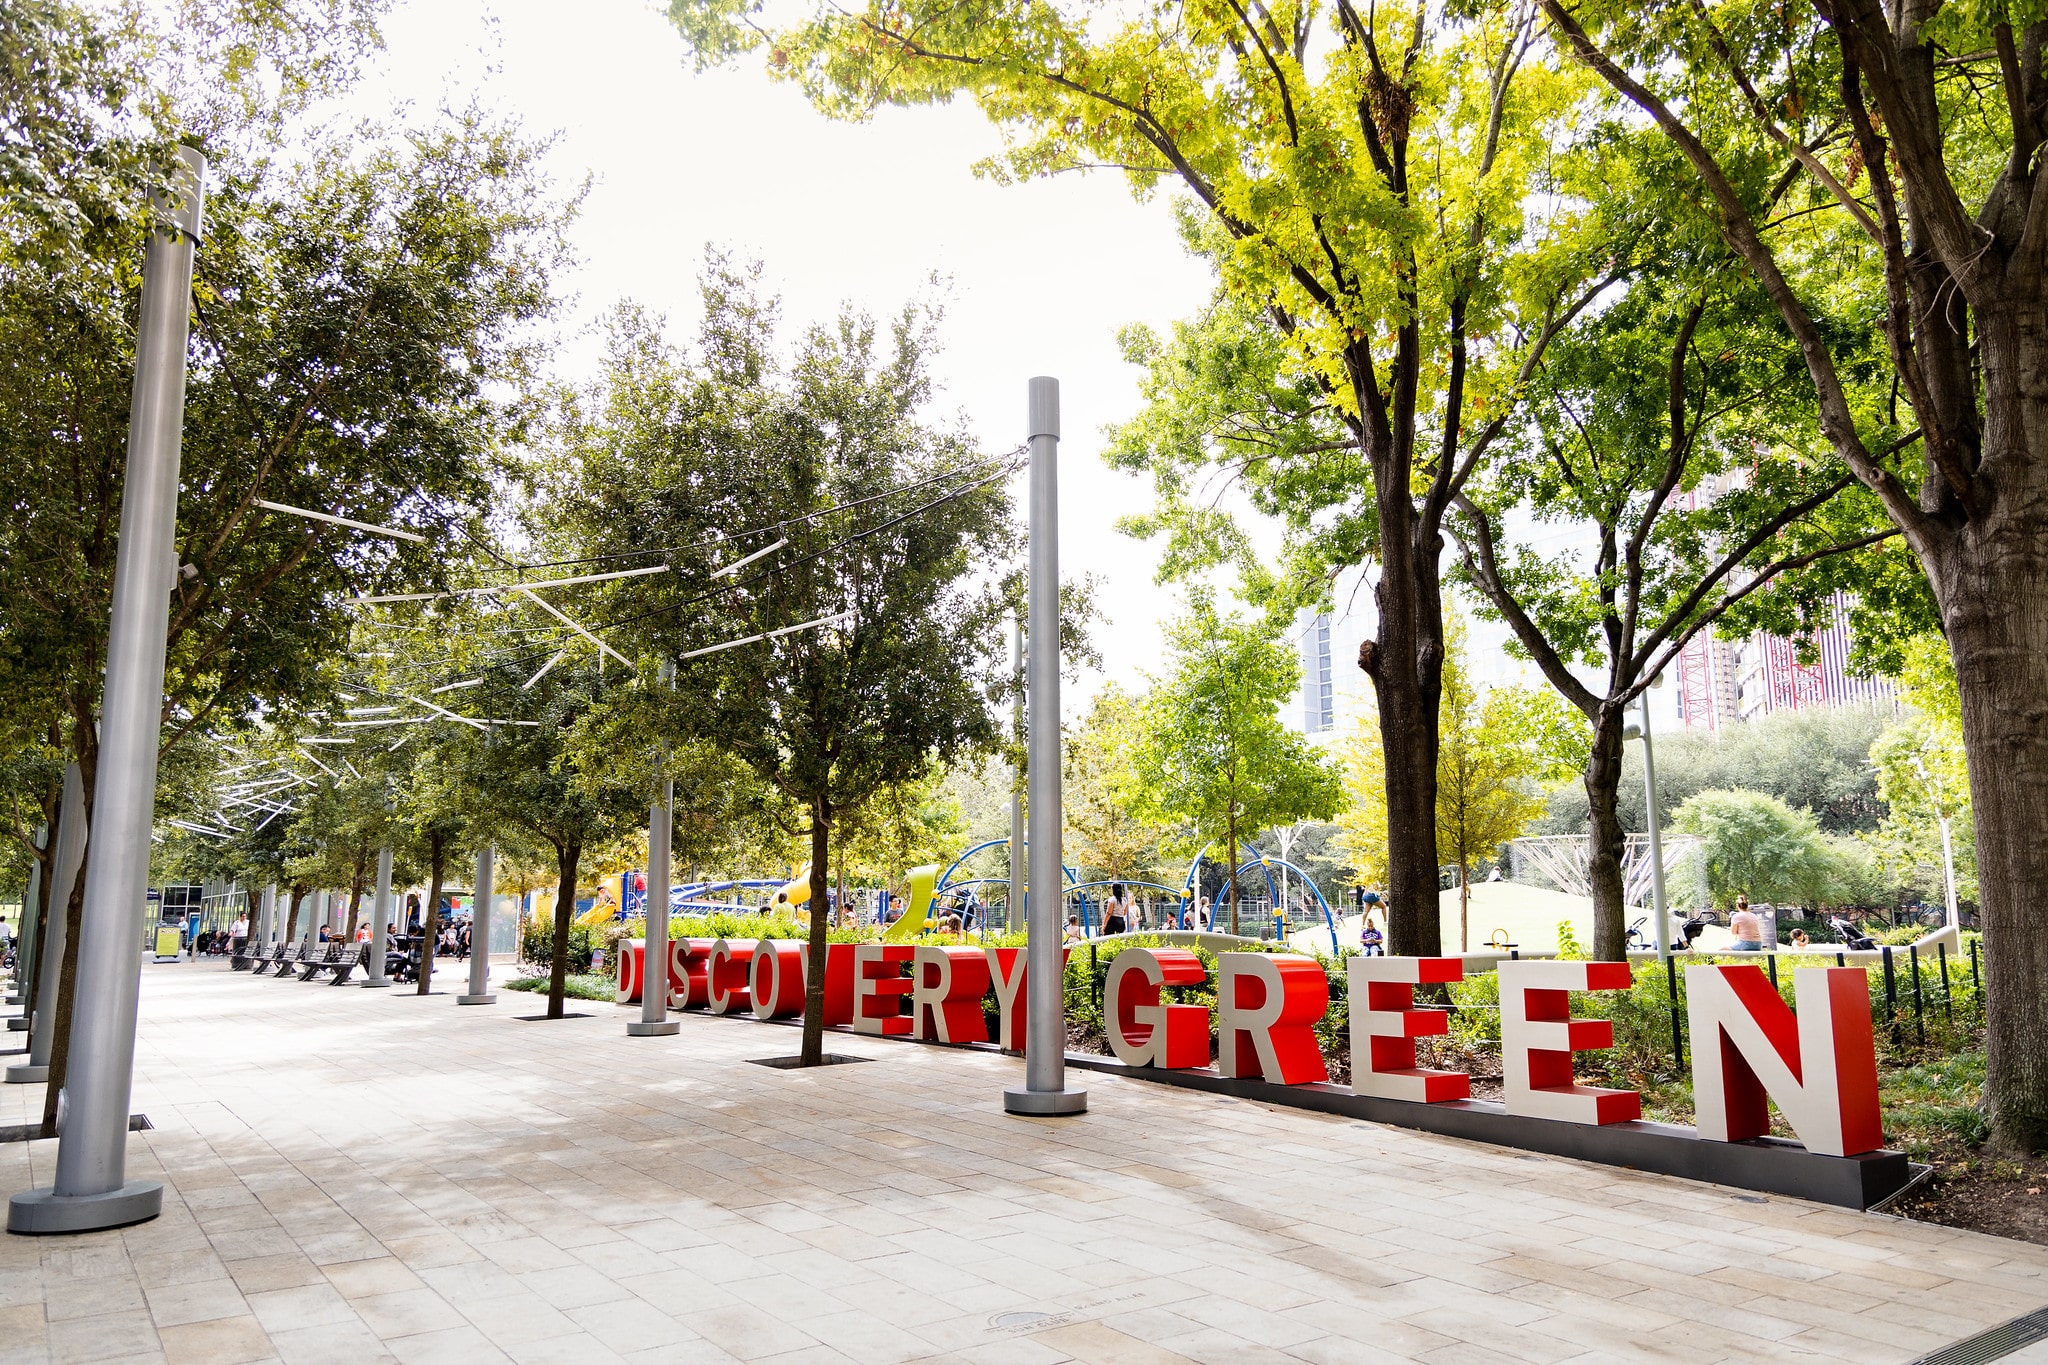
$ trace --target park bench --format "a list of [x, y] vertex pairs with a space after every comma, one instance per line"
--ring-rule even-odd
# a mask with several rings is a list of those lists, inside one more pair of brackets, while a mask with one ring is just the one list
[[236, 971], [251, 970], [260, 957], [261, 949], [252, 939], [244, 938], [241, 947], [233, 952], [231, 958], [231, 970]]
[[[341, 962], [343, 951], [350, 946], [339, 940], [331, 940], [325, 947], [325, 951], [318, 956], [304, 955], [297, 979], [302, 982], [311, 981], [323, 971], [335, 967]], [[319, 952], [319, 945], [315, 944], [314, 951]]]
[[254, 975], [260, 975], [273, 961], [277, 945], [251, 942], [245, 951], [246, 967]]
[[279, 957], [275, 975], [278, 979], [291, 979], [296, 971], [306, 962], [316, 958], [322, 950], [322, 945], [303, 943], [297, 945], [295, 951], [287, 951]]
[[339, 986], [345, 984], [357, 966], [365, 964], [366, 950], [364, 946], [345, 942], [342, 946], [346, 951], [337, 959], [330, 954], [329, 960], [324, 960], [315, 973], [316, 978], [321, 972], [330, 971], [334, 974], [330, 985]]

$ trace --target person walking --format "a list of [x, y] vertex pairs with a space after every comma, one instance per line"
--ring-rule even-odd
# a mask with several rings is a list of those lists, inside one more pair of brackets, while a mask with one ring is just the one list
[[1104, 936], [1120, 935], [1129, 931], [1129, 917], [1131, 913], [1131, 901], [1122, 882], [1112, 882], [1111, 895], [1104, 907], [1104, 916], [1102, 932]]

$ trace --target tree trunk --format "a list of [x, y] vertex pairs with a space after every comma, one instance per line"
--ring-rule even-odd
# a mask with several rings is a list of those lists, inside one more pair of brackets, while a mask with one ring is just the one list
[[[2007, 488], [1999, 503], [2006, 514], [1964, 527], [1937, 590], [1956, 667], [1969, 770], [1979, 874], [1979, 910], [1986, 965], [1986, 1107], [1995, 1146], [2012, 1153], [2048, 1151], [2048, 916], [2042, 912], [2041, 890], [2048, 885], [2048, 504], [2040, 492], [2022, 501], [2019, 488]], [[2035, 465], [2037, 476], [2048, 473], [2048, 458]]]
[[565, 994], [570, 927], [575, 911], [575, 895], [577, 871], [580, 855], [580, 842], [568, 841], [558, 845], [558, 889], [555, 903], [547, 1019], [562, 1018]]
[[1593, 900], [1593, 933], [1592, 956], [1599, 961], [1626, 960], [1625, 893], [1622, 863], [1625, 841], [1618, 814], [1618, 793], [1622, 770], [1624, 741], [1622, 734], [1625, 710], [1605, 704], [1594, 718], [1592, 742], [1583, 782], [1589, 801], [1588, 834], [1588, 878]]
[[1381, 575], [1375, 590], [1379, 619], [1375, 639], [1361, 644], [1358, 663], [1374, 684], [1382, 741], [1389, 850], [1386, 895], [1387, 953], [1405, 956], [1434, 956], [1442, 952], [1439, 892], [1440, 863], [1436, 836], [1436, 800], [1443, 643], [1440, 573], [1441, 535], [1432, 528], [1425, 536], [1414, 512], [1405, 476], [1398, 487], [1377, 489], [1382, 524]]
[[293, 885], [290, 890], [289, 910], [283, 942], [288, 943], [297, 941], [300, 915], [302, 904], [310, 889], [303, 885]]
[[1239, 900], [1236, 855], [1238, 850], [1236, 805], [1233, 801], [1228, 807], [1227, 818], [1227, 849], [1224, 863], [1229, 901], [1229, 914], [1230, 932], [1234, 937], [1240, 933]]
[[344, 931], [344, 941], [351, 944], [355, 942], [359, 921], [361, 904], [364, 888], [362, 873], [362, 864], [358, 862], [356, 877], [352, 880], [350, 903]]
[[438, 931], [438, 906], [442, 895], [446, 842], [445, 837], [433, 836], [430, 840], [430, 876], [429, 897], [422, 921], [422, 936], [416, 994], [429, 995]]
[[66, 941], [55, 979], [58, 992], [50, 1041], [50, 1056], [41, 1130], [48, 1137], [56, 1134], [58, 1100], [66, 1080], [70, 1034], [74, 1011], [78, 972], [78, 952], [82, 926], [82, 910], [93, 832], [89, 794], [85, 808], [88, 812], [86, 849], [62, 912], [66, 918]]
[[1469, 952], [1469, 871], [1461, 865], [1460, 872], [1460, 953]]
[[808, 935], [808, 965], [800, 1065], [806, 1067], [822, 1065], [828, 913], [823, 905], [828, 878], [830, 821], [832, 812], [829, 798], [819, 797], [811, 802], [810, 917]]
[[[56, 845], [62, 815], [61, 784], [56, 802], [46, 802], [45, 838], [42, 848], [36, 849], [31, 841], [30, 847], [39, 865], [38, 898], [33, 925], [36, 941], [31, 949], [32, 971], [24, 982], [23, 999], [23, 1016], [32, 1018], [45, 976], [47, 932], [50, 920]], [[17, 965], [22, 958], [17, 950]]]

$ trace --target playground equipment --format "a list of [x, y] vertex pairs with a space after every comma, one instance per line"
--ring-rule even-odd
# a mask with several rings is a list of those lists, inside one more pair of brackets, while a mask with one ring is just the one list
[[[1294, 874], [1322, 911], [1330, 936], [1332, 957], [1340, 955], [1340, 943], [1334, 913], [1314, 881], [1304, 869], [1279, 856], [1270, 856], [1241, 844], [1238, 852], [1250, 854], [1248, 859], [1233, 870], [1232, 879], [1241, 878], [1254, 866], [1264, 874], [1274, 906], [1280, 906], [1281, 898], [1273, 874], [1273, 867], [1281, 867]], [[1185, 904], [1192, 904], [1196, 895], [1200, 868], [1210, 846], [1205, 846], [1192, 861], [1182, 893]]]
[[[954, 879], [954, 874], [975, 855], [993, 848], [1007, 848], [1011, 841], [1008, 837], [983, 841], [970, 847], [955, 858], [937, 878], [933, 887], [933, 899], [943, 900], [950, 895], [964, 896], [979, 886], [1001, 886], [1007, 898], [1010, 884], [1009, 875]], [[1078, 872], [1073, 866], [1061, 864], [1069, 892], [1078, 882]], [[1017, 907], [1018, 917], [1012, 917], [1012, 923], [1021, 923], [1021, 913], [1028, 905], [1028, 886], [1024, 906]], [[1028, 841], [1025, 846], [1028, 853]]]
[[934, 898], [935, 881], [938, 868], [936, 864], [928, 864], [911, 869], [907, 875], [909, 903], [905, 913], [895, 924], [888, 926], [883, 935], [884, 940], [904, 940], [914, 938], [924, 930]]

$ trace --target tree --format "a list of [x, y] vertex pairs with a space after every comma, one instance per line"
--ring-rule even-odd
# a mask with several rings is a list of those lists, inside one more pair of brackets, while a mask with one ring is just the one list
[[1475, 863], [1496, 857], [1502, 846], [1519, 836], [1543, 808], [1543, 786], [1570, 771], [1568, 755], [1561, 759], [1545, 747], [1545, 736], [1561, 736], [1581, 753], [1586, 747], [1562, 708], [1549, 694], [1508, 687], [1489, 688], [1482, 698], [1462, 666], [1455, 664], [1455, 652], [1445, 666], [1437, 804], [1438, 844], [1459, 872], [1460, 952], [1469, 951], [1470, 879]]
[[[1144, 819], [1188, 830], [1197, 857], [1220, 845], [1226, 870], [1237, 868], [1245, 835], [1306, 818], [1328, 819], [1341, 803], [1340, 776], [1306, 740], [1280, 723], [1279, 708], [1299, 684], [1299, 666], [1294, 656], [1266, 623], [1218, 613], [1208, 595], [1193, 595], [1188, 611], [1167, 628], [1172, 671], [1153, 685], [1142, 704], [1130, 760], [1136, 788], [1135, 808]], [[1235, 875], [1229, 877], [1230, 933], [1240, 928], [1238, 887]]]
[[1216, 265], [1231, 308], [1284, 363], [1291, 421], [1240, 432], [1200, 431], [1196, 444], [1147, 451], [1167, 485], [1212, 462], [1230, 476], [1262, 481], [1288, 506], [1299, 568], [1376, 562], [1377, 635], [1359, 657], [1378, 697], [1391, 825], [1392, 948], [1400, 953], [1437, 950], [1436, 859], [1433, 813], [1442, 638], [1440, 567], [1444, 516], [1505, 425], [1515, 393], [1556, 328], [1591, 300], [1607, 249], [1582, 250], [1562, 144], [1585, 91], [1575, 73], [1534, 63], [1534, 0], [1406, 9], [1337, 5], [1333, 30], [1317, 42], [1315, 8], [1153, 9], [998, 0], [820, 5], [809, 20], [770, 32], [754, 0], [671, 0], [670, 13], [701, 65], [759, 47], [829, 115], [860, 119], [882, 104], [919, 105], [970, 95], [1010, 142], [983, 170], [1012, 178], [1090, 168], [1122, 170], [1141, 196], [1168, 182], [1186, 191], [1188, 239]]
[[[210, 729], [235, 730], [284, 698], [318, 704], [347, 645], [347, 597], [395, 577], [431, 578], [440, 567], [432, 552], [264, 511], [259, 498], [452, 535], [488, 490], [484, 459], [518, 418], [517, 380], [532, 357], [525, 325], [546, 313], [565, 211], [536, 175], [538, 148], [508, 129], [459, 115], [439, 129], [332, 139], [289, 123], [311, 88], [281, 65], [319, 67], [361, 38], [360, 5], [275, 2], [194, 8], [188, 38], [137, 59], [150, 87], [91, 111], [108, 133], [136, 141], [114, 161], [156, 167], [174, 138], [202, 135], [211, 156], [206, 242], [198, 257], [177, 535], [182, 565], [169, 593], [164, 751]], [[132, 196], [0, 217], [0, 229], [26, 234], [0, 245], [0, 494], [13, 509], [0, 543], [0, 669], [13, 684], [2, 703], [79, 763], [89, 805], [97, 783], [98, 715], [126, 452], [139, 258], [151, 223], [141, 177]], [[45, 1125], [50, 1127], [68, 1058], [68, 1000], [60, 1002]], [[83, 882], [70, 907], [66, 973], [73, 973]], [[286, 127], [310, 151], [293, 159], [274, 154]], [[130, 185], [117, 166], [81, 193]], [[72, 94], [98, 100], [90, 81]]]
[[[853, 310], [805, 335], [786, 361], [775, 344], [776, 303], [760, 293], [751, 274], [715, 259], [704, 274], [705, 313], [695, 357], [681, 356], [646, 317], [626, 310], [616, 317], [604, 377], [567, 405], [556, 440], [559, 495], [548, 500], [551, 523], [605, 539], [613, 553], [666, 556], [669, 574], [626, 580], [619, 594], [634, 607], [622, 617], [648, 653], [674, 662], [674, 690], [662, 691], [667, 735], [722, 746], [792, 805], [807, 826], [814, 905], [822, 905], [835, 829], [891, 788], [926, 779], [939, 766], [994, 747], [997, 735], [987, 693], [996, 684], [1003, 601], [973, 583], [980, 569], [1013, 553], [1004, 461], [979, 458], [962, 435], [926, 421], [937, 315], [913, 305], [884, 328]], [[823, 1060], [823, 973], [811, 974], [801, 1062]], [[823, 957], [827, 916], [810, 917], [811, 960]], [[711, 575], [762, 548], [771, 554], [732, 576]]]
[[[2038, 228], [2048, 199], [2036, 162], [2048, 136], [2047, 19], [2035, 5], [1817, 0], [1812, 8], [1746, 3], [1708, 9], [1542, 1], [1554, 29], [1579, 60], [1650, 118], [1684, 161], [1722, 237], [1764, 289], [1798, 347], [1819, 399], [1819, 428], [1839, 465], [1878, 498], [1921, 565], [1956, 666], [1974, 809], [1987, 972], [1985, 1102], [1994, 1146], [2015, 1152], [2048, 1150], [2048, 941], [2037, 893], [2048, 877], [2048, 696], [2048, 432], [2036, 378], [2048, 364], [2048, 266]], [[1844, 311], [1866, 307], [1881, 319], [1905, 413], [1858, 402], [1835, 324]], [[1804, 214], [1799, 230], [1781, 233], [1770, 188], [1785, 177], [1801, 188], [1784, 210]], [[1861, 260], [1882, 274], [1862, 290], [1844, 264]]]
[[1906, 712], [1871, 745], [1870, 758], [1887, 812], [1873, 840], [1884, 862], [1902, 884], [1911, 884], [1940, 901], [1946, 898], [1942, 820], [1949, 821], [1949, 856], [1953, 858], [1958, 900], [1976, 901], [1980, 894], [1974, 825], [1959, 696], [1948, 653], [1938, 637], [1924, 637], [1903, 647], [1905, 672], [1898, 682]]
[[[1472, 683], [1466, 662], [1464, 625], [1454, 617], [1449, 632], [1441, 706], [1436, 815], [1439, 846], [1460, 874], [1460, 952], [1469, 949], [1469, 879], [1476, 864], [1496, 856], [1501, 846], [1518, 837], [1543, 810], [1545, 789], [1584, 764], [1587, 745], [1584, 722], [1552, 692], [1501, 685], [1481, 691]], [[1339, 839], [1363, 882], [1374, 882], [1385, 863], [1386, 802], [1374, 780], [1382, 765], [1369, 720], [1345, 748], [1346, 807], [1338, 817]]]
[[480, 664], [484, 685], [465, 694], [495, 704], [495, 719], [516, 711], [518, 723], [459, 730], [451, 725], [437, 760], [447, 766], [418, 793], [415, 816], [430, 843], [451, 810], [479, 840], [507, 826], [544, 845], [554, 854], [556, 883], [547, 1018], [563, 1017], [571, 922], [574, 917], [579, 870], [585, 854], [621, 837], [644, 813], [650, 771], [621, 770], [605, 747], [589, 740], [605, 708], [628, 683], [616, 666], [607, 674], [601, 659], [581, 657], [562, 662], [530, 686], [521, 686], [528, 672], [517, 654], [501, 653]]
[[[1516, 439], [1519, 459], [1501, 462], [1458, 499], [1454, 523], [1464, 576], [1481, 590], [1487, 613], [1505, 621], [1549, 682], [1591, 725], [1592, 739], [1582, 777], [1587, 803], [1594, 956], [1612, 961], [1624, 957], [1623, 831], [1618, 811], [1627, 711], [1695, 635], [1764, 602], [1785, 616], [1795, 594], [1808, 614], [1831, 609], [1830, 591], [1842, 581], [1840, 560], [1891, 535], [1874, 503], [1812, 451], [1810, 389], [1764, 297], [1715, 252], [1699, 262], [1699, 246], [1665, 209], [1669, 190], [1638, 171], [1638, 182], [1609, 187], [1609, 193], [1643, 203], [1633, 215], [1647, 222], [1625, 291], [1557, 337], [1534, 379]], [[1553, 550], [1526, 536], [1522, 545], [1503, 545], [1503, 528], [1512, 517], [1550, 528]]]
[[1708, 891], [1715, 906], [1727, 908], [1737, 895], [1746, 895], [1760, 903], [1795, 902], [1825, 886], [1834, 869], [1832, 855], [1811, 815], [1794, 810], [1767, 794], [1737, 789], [1701, 792], [1688, 800], [1674, 815], [1673, 824], [1679, 832], [1700, 837]]
[[1158, 874], [1159, 845], [1165, 828], [1140, 816], [1139, 779], [1132, 756], [1142, 731], [1144, 704], [1110, 682], [1095, 695], [1083, 723], [1066, 742], [1063, 752], [1062, 810], [1069, 861], [1111, 879]]

